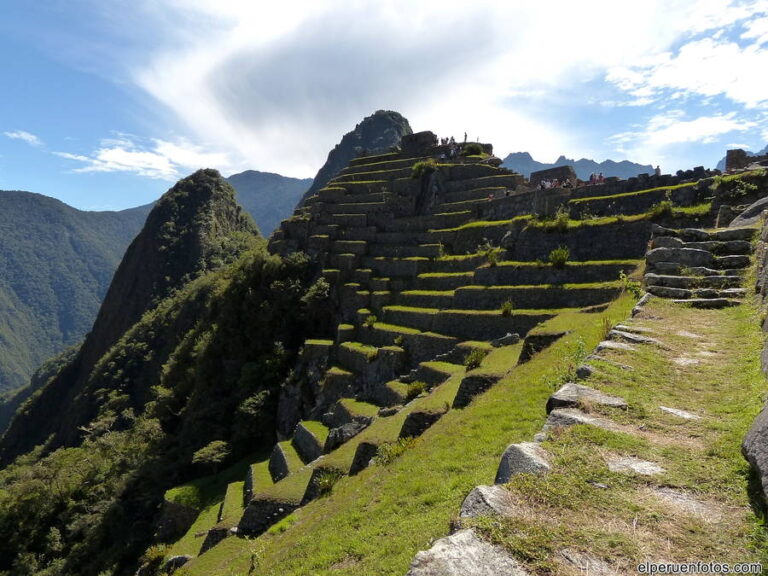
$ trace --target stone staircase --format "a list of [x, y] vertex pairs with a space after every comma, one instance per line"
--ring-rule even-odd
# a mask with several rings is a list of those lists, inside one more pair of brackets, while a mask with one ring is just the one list
[[745, 270], [750, 264], [754, 248], [752, 243], [757, 231], [753, 228], [740, 228], [717, 230], [683, 229], [676, 230], [654, 225], [652, 232], [651, 248], [646, 255], [647, 264], [645, 278], [646, 290], [656, 296], [672, 299], [676, 302], [702, 308], [716, 308], [738, 305], [747, 292], [741, 287]]

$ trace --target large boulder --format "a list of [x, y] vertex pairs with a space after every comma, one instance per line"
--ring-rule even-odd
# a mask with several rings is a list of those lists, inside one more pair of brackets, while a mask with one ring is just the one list
[[450, 536], [437, 540], [429, 550], [417, 553], [406, 576], [527, 576], [528, 572], [524, 570], [520, 563], [501, 547], [495, 546], [483, 540], [471, 529], [463, 529]]
[[755, 419], [742, 444], [742, 452], [759, 479], [761, 486], [761, 491], [764, 499], [768, 500], [768, 406], [766, 406]]
[[502, 456], [500, 462], [495, 480], [495, 484], [501, 484], [509, 482], [514, 475], [524, 473], [544, 473], [550, 471], [550, 465], [548, 461], [548, 454], [539, 444], [531, 442], [526, 442], [522, 443], [509, 445]]

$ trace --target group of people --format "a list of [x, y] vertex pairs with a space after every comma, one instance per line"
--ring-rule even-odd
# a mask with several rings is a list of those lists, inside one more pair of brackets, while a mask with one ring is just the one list
[[558, 179], [542, 179], [539, 183], [539, 188], [542, 190], [554, 188], [573, 188], [574, 184], [571, 178], [567, 178], [562, 181]]
[[602, 172], [598, 173], [594, 173], [590, 174], [589, 183], [591, 185], [600, 184], [604, 184], [605, 182], [604, 176], [603, 176]]
[[441, 153], [440, 158], [442, 160], [453, 159], [459, 155], [461, 148], [466, 142], [466, 132], [465, 134], [465, 139], [463, 144], [458, 144], [453, 136], [439, 139], [440, 145], [449, 147], [448, 154], [444, 153]]

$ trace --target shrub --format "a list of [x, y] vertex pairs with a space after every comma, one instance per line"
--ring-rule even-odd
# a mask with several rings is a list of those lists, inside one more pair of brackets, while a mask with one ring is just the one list
[[394, 338], [393, 343], [395, 346], [402, 347], [404, 343], [404, 337], [401, 335], [399, 335]]
[[381, 466], [385, 466], [391, 463], [399, 456], [414, 445], [415, 440], [412, 436], [407, 438], [401, 438], [394, 442], [381, 444], [378, 448], [376, 456], [373, 458], [372, 463]]
[[[628, 291], [635, 298], [640, 298], [642, 294], [642, 291], [640, 282], [631, 280], [625, 272], [621, 271], [619, 275], [619, 279], [622, 283], [624, 291]], [[681, 272], [682, 276], [687, 274], [684, 274]]]
[[607, 339], [608, 335], [613, 328], [613, 322], [610, 318], [606, 317], [601, 317], [601, 339], [603, 340]]
[[567, 246], [561, 246], [554, 249], [550, 252], [548, 259], [551, 265], [555, 268], [564, 268], [568, 261], [570, 256], [570, 252]]
[[408, 385], [408, 389], [406, 395], [406, 401], [410, 402], [412, 400], [420, 395], [427, 390], [427, 384], [421, 381], [414, 381]]
[[482, 146], [478, 143], [469, 143], [463, 146], [462, 155], [464, 156], [479, 155], [483, 154], [483, 150]]
[[377, 317], [374, 315], [371, 315], [367, 316], [364, 322], [364, 326], [368, 328], [373, 328], [375, 324], [377, 321]]
[[501, 315], [504, 317], [509, 317], [512, 315], [514, 308], [513, 304], [511, 300], [508, 300], [502, 305], [501, 310]]
[[339, 470], [333, 469], [319, 471], [316, 481], [316, 488], [317, 486], [319, 496], [328, 496], [332, 491], [334, 486], [343, 475]]
[[570, 216], [568, 209], [564, 206], [560, 206], [557, 211], [549, 227], [551, 229], [557, 230], [559, 232], [566, 232], [569, 226]]
[[673, 202], [668, 199], [658, 203], [651, 207], [649, 213], [652, 218], [658, 218], [664, 216], [668, 216], [672, 214], [672, 210], [674, 206]]
[[228, 458], [231, 452], [230, 444], [226, 442], [218, 440], [210, 443], [193, 454], [192, 463], [210, 467], [216, 470], [220, 464]]
[[411, 179], [417, 179], [426, 176], [432, 173], [437, 169], [437, 165], [433, 159], [430, 159], [422, 161], [417, 162], [412, 166]]
[[468, 371], [479, 367], [482, 361], [488, 353], [488, 351], [478, 348], [473, 348], [464, 360], [464, 364]]

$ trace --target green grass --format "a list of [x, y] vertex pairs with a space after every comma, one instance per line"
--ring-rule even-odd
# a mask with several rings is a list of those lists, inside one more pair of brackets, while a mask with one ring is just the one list
[[374, 324], [374, 329], [376, 329], [388, 332], [393, 332], [401, 334], [418, 334], [422, 333], [420, 330], [403, 326], [396, 325], [379, 322]]
[[427, 314], [435, 314], [440, 311], [435, 308], [431, 308], [415, 307], [396, 305], [386, 306], [383, 309], [395, 312], [405, 312]]
[[339, 347], [345, 348], [358, 353], [365, 355], [368, 360], [371, 361], [377, 357], [378, 353], [378, 348], [373, 346], [357, 342], [343, 342]]
[[672, 186], [667, 186], [617, 194], [608, 196], [598, 196], [574, 199], [569, 200], [569, 204], [579, 204], [592, 201], [611, 200], [628, 197], [638, 196], [661, 191], [670, 191], [678, 189], [697, 186], [698, 182], [691, 183], [685, 183]]
[[[570, 260], [565, 264], [565, 268], [576, 266], [614, 265], [620, 265], [637, 266], [641, 264], [644, 260], [616, 260], [594, 261], [576, 261]], [[502, 267], [506, 266], [517, 267], [551, 267], [551, 264], [547, 262], [527, 261], [499, 261], [497, 266]]]
[[243, 491], [244, 487], [244, 481], [229, 483], [223, 502], [221, 516], [221, 523], [231, 526], [236, 525], [239, 521], [244, 509]]
[[254, 494], [255, 499], [269, 500], [281, 502], [286, 502], [298, 505], [301, 501], [304, 495], [312, 473], [312, 466], [304, 466], [278, 482]]
[[302, 426], [310, 432], [317, 440], [321, 447], [323, 446], [328, 436], [329, 429], [319, 421], [305, 420], [301, 422]]
[[304, 466], [303, 462], [293, 446], [290, 440], [286, 440], [278, 443], [278, 445], [281, 449], [285, 457], [290, 473], [294, 473]]
[[471, 272], [446, 273], [426, 273], [418, 274], [417, 278], [444, 278], [465, 277], [469, 277], [473, 276], [474, 272], [470, 271]]
[[454, 290], [447, 290], [443, 291], [433, 290], [407, 290], [401, 292], [402, 295], [425, 296], [454, 296]]
[[[767, 382], [759, 369], [762, 340], [757, 311], [748, 304], [721, 310], [694, 310], [655, 299], [636, 320], [644, 326], [656, 330], [670, 350], [641, 345], [631, 354], [611, 352], [608, 357], [634, 366], [632, 371], [621, 370], [607, 363], [599, 363], [600, 373], [592, 376], [586, 384], [627, 399], [629, 411], [594, 410], [606, 414], [627, 428], [617, 432], [579, 425], [550, 436], [543, 446], [553, 455], [553, 471], [541, 479], [522, 474], [507, 484], [515, 499], [524, 498], [524, 518], [479, 523], [481, 531], [519, 556], [525, 550], [532, 566], [541, 571], [556, 570], [555, 551], [562, 548], [586, 549], [603, 560], [630, 565], [662, 553], [666, 561], [678, 562], [692, 560], [726, 562], [768, 560], [765, 532], [750, 508], [748, 466], [740, 451], [741, 441], [759, 410]], [[683, 512], [651, 494], [651, 487], [686, 491], [720, 517], [715, 524]], [[610, 472], [605, 465], [605, 455], [632, 456], [660, 464], [666, 471], [652, 478]], [[660, 412], [659, 405], [685, 409], [703, 416], [702, 420], [688, 421]], [[595, 482], [609, 486], [608, 490], [589, 488]], [[680, 358], [696, 359], [690, 364], [676, 362]], [[699, 335], [695, 339], [680, 331]]]
[[305, 345], [316, 346], [331, 346], [335, 343], [333, 340], [319, 339], [309, 339], [305, 341]]
[[480, 228], [505, 227], [511, 224], [512, 222], [517, 221], [531, 220], [533, 216], [527, 215], [523, 215], [511, 219], [491, 221], [473, 221], [453, 228], [441, 229], [430, 229], [428, 233], [439, 233], [456, 232], [469, 229]]
[[[559, 340], [525, 364], [516, 368], [498, 384], [464, 409], [449, 412], [414, 442], [413, 446], [386, 467], [372, 466], [354, 477], [340, 479], [329, 497], [311, 503], [294, 514], [296, 520], [289, 529], [279, 534], [265, 535], [253, 541], [228, 542], [189, 564], [189, 574], [226, 574], [225, 570], [248, 572], [253, 547], [258, 550], [257, 572], [272, 575], [401, 575], [405, 573], [416, 551], [428, 548], [432, 540], [446, 535], [464, 497], [475, 485], [492, 483], [501, 453], [510, 442], [528, 440], [544, 422], [544, 403], [554, 384], [565, 377], [573, 355], [582, 342], [593, 347], [599, 340], [599, 314], [574, 316], [571, 334]], [[437, 409], [451, 402], [461, 375], [457, 374], [424, 399], [435, 403]], [[634, 302], [623, 297], [610, 308], [612, 315], [626, 315]], [[399, 430], [401, 413], [384, 420], [394, 430]], [[361, 440], [378, 423], [360, 434]]]
[[338, 401], [352, 416], [375, 417], [378, 412], [378, 406], [348, 398], [344, 398]]

